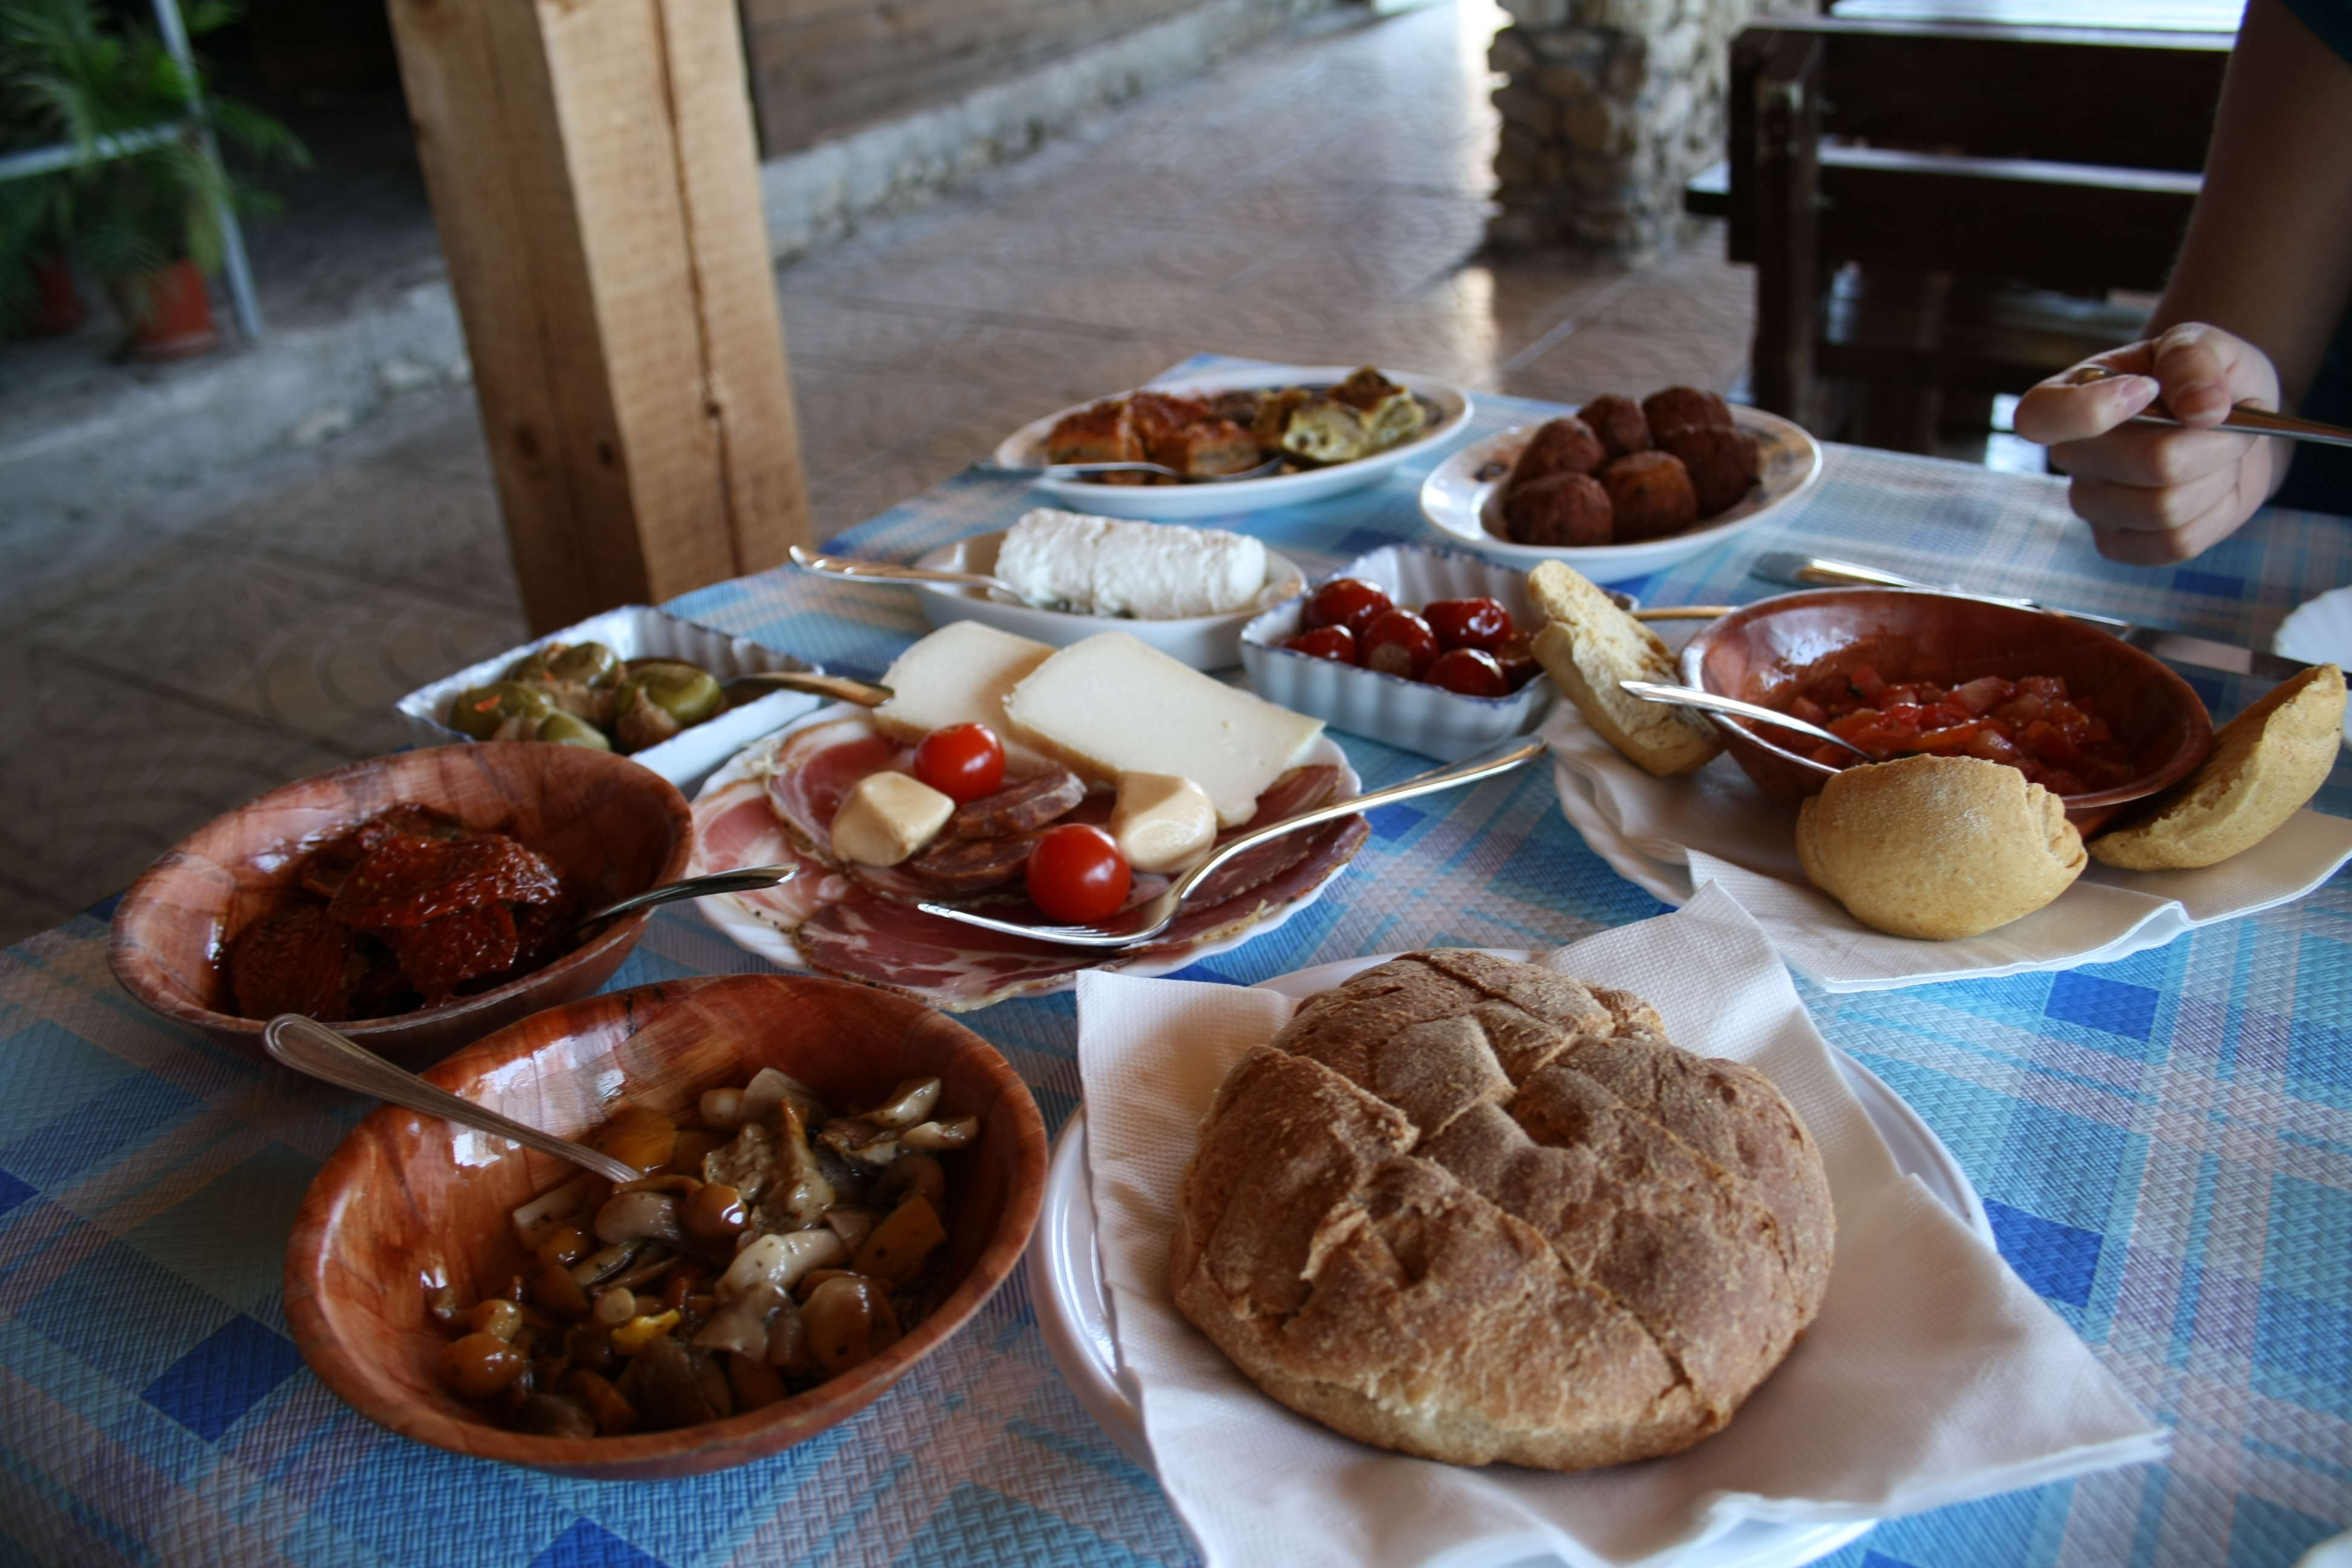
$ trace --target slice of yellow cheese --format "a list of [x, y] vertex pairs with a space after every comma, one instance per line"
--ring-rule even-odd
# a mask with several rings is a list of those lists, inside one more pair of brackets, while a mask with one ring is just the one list
[[967, 722], [986, 724], [1007, 748], [1007, 771], [1017, 778], [1039, 772], [1046, 765], [1043, 758], [1020, 744], [1006, 719], [1004, 700], [1018, 681], [1045, 661], [1055, 651], [1051, 647], [971, 620], [949, 623], [914, 644], [891, 663], [883, 679], [894, 696], [873, 710], [873, 721], [889, 735], [913, 743], [933, 730]]
[[1171, 774], [1192, 780], [1207, 794], [1222, 824], [1231, 826], [1249, 820], [1260, 793], [1298, 761], [1322, 731], [1322, 723], [1222, 684], [1126, 634], [1114, 632], [1091, 637], [1055, 652], [1019, 680], [1004, 701], [1004, 713], [1020, 739], [1091, 781], [1111, 784], [1127, 773]]

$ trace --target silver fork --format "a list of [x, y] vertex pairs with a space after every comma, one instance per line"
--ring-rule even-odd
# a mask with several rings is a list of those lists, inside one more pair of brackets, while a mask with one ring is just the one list
[[1130, 947], [1154, 939], [1172, 925], [1186, 897], [1214, 871], [1245, 851], [1292, 832], [1378, 806], [1470, 783], [1508, 771], [1542, 754], [1546, 748], [1541, 741], [1517, 738], [1460, 763], [1363, 795], [1316, 807], [1228, 841], [1151, 901], [1129, 911], [1119, 931], [1087, 925], [1034, 926], [999, 920], [950, 905], [924, 902], [918, 906], [927, 913], [1003, 933], [1074, 946], [1110, 949]]

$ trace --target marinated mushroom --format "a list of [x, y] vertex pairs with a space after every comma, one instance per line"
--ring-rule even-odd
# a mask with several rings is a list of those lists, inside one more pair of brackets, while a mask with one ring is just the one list
[[823, 1381], [887, 1348], [934, 1305], [942, 1289], [948, 1173], [932, 1150], [964, 1146], [978, 1133], [976, 1117], [939, 1118], [940, 1081], [905, 1080], [873, 1108], [836, 1117], [803, 1084], [768, 1068], [741, 1089], [707, 1092], [687, 1108], [703, 1121], [682, 1127], [649, 1106], [622, 1104], [591, 1142], [647, 1173], [614, 1186], [595, 1176], [577, 1177], [512, 1213], [524, 1268], [469, 1306], [427, 1279], [427, 1312], [456, 1335], [443, 1350], [445, 1379], [519, 1430], [571, 1437], [662, 1429], [764, 1406]]

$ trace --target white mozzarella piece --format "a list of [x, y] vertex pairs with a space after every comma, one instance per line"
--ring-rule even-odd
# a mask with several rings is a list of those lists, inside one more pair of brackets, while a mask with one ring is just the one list
[[1109, 830], [1133, 869], [1165, 874], [1190, 867], [1213, 843], [1218, 828], [1216, 811], [1207, 793], [1187, 777], [1160, 773], [1128, 773], [1119, 779]]
[[1061, 605], [1075, 613], [1160, 620], [1234, 613], [1253, 604], [1266, 584], [1266, 553], [1261, 541], [1225, 531], [1194, 529], [1177, 524], [1126, 521], [1047, 509], [1032, 509], [1007, 533], [998, 553], [995, 573], [1033, 601]]
[[832, 839], [835, 858], [877, 867], [895, 866], [919, 851], [945, 826], [956, 808], [952, 798], [902, 773], [884, 772], [866, 776], [844, 797], [833, 822]]
[[1234, 826], [1254, 816], [1257, 795], [1297, 762], [1322, 730], [1322, 723], [1220, 683], [1125, 634], [1113, 632], [1088, 637], [1055, 652], [1019, 682], [1005, 701], [1005, 714], [1020, 738], [1097, 783], [1110, 784], [1130, 772], [1172, 774], [1193, 780], [1210, 797], [1221, 824]]

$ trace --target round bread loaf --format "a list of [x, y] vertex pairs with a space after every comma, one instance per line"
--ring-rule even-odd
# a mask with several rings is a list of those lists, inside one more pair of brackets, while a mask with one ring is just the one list
[[1830, 1274], [1835, 1223], [1816, 1144], [1769, 1080], [1746, 1065], [1697, 1058], [1669, 1044], [1655, 1011], [1637, 997], [1470, 951], [1432, 949], [1377, 966], [1306, 1003], [1282, 1032], [1236, 1063], [1220, 1089], [1181, 1188], [1171, 1273], [1176, 1305], [1262, 1388], [1288, 1407], [1366, 1443], [1448, 1462], [1579, 1469], [1678, 1452], [1720, 1428], [1784, 1356], [1817, 1311]]
[[2216, 734], [2211, 754], [2189, 779], [2090, 844], [2090, 854], [2104, 863], [2127, 869], [2192, 868], [2213, 865], [2265, 839], [2313, 797], [2325, 783], [2336, 759], [2347, 700], [2346, 680], [2339, 667], [2325, 663], [2305, 670], [2258, 700]]
[[1807, 877], [1868, 926], [1899, 936], [1945, 941], [1979, 934], [2044, 907], [2077, 879], [2087, 863], [2083, 843], [2058, 797], [2006, 764], [1971, 757], [1919, 755], [1843, 770], [1801, 807], [1795, 841]]

